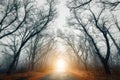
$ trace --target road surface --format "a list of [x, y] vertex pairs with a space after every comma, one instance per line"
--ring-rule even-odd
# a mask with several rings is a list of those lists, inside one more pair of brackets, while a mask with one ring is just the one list
[[50, 73], [40, 78], [40, 80], [78, 80], [75, 76], [68, 74], [64, 72], [53, 72], [55, 73]]

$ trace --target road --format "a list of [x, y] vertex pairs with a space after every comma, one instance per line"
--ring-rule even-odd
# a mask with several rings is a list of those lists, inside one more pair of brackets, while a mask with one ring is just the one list
[[46, 72], [40, 73], [42, 72], [33, 72], [19, 73], [8, 75], [4, 74], [6, 75], [0, 75], [0, 80], [80, 80], [80, 79], [75, 73], [69, 72], [59, 72], [51, 71], [51, 70]]
[[53, 72], [55, 73], [50, 73], [40, 78], [42, 79], [39, 80], [78, 80], [76, 77], [70, 74], [63, 72]]
[[8, 75], [4, 74], [0, 74], [0, 80], [120, 80], [119, 74], [115, 75], [117, 74], [112, 75], [114, 74], [110, 75], [106, 75], [102, 73], [103, 74], [95, 74], [98, 72], [91, 72], [81, 71], [77, 71], [73, 70], [75, 71], [60, 72], [51, 71], [43, 72], [35, 72], [37, 71], [33, 72], [33, 71], [31, 72], [19, 73]]

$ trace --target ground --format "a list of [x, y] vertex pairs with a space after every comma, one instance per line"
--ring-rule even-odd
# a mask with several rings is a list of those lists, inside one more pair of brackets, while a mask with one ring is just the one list
[[106, 75], [103, 73], [99, 73], [99, 74], [96, 72], [92, 72], [88, 71], [90, 72], [84, 71], [76, 71], [62, 72], [56, 72], [52, 71], [42, 72], [35, 72], [31, 71], [31, 72], [18, 73], [9, 75], [1, 74], [0, 76], [0, 80], [120, 80], [120, 79], [119, 75], [113, 75], [115, 74], [110, 75]]

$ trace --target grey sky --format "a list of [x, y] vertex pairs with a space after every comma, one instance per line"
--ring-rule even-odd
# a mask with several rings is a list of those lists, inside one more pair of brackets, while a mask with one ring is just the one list
[[[57, 36], [57, 32], [59, 28], [61, 31], [65, 31], [67, 29], [65, 27], [67, 20], [66, 20], [69, 15], [69, 10], [66, 5], [68, 3], [65, 3], [69, 0], [58, 0], [58, 2], [56, 6], [57, 8], [57, 14], [58, 12], [57, 17], [55, 20], [54, 24], [52, 24], [51, 29], [52, 27], [52, 31], [54, 31]], [[60, 53], [63, 53], [65, 50], [64, 46], [62, 45], [64, 44], [61, 44], [62, 41], [58, 39], [60, 41], [57, 43], [58, 51], [59, 49]], [[39, 5], [44, 4], [44, 0], [37, 0]], [[59, 42], [60, 42], [60, 43], [59, 44]]]
[[[58, 2], [56, 6], [57, 8], [58, 16], [56, 20], [55, 21], [55, 26], [60, 27], [64, 26], [66, 22], [66, 17], [69, 16], [69, 10], [66, 5], [66, 2], [69, 0], [58, 0]], [[38, 1], [38, 5], [44, 4], [45, 0], [36, 0]]]

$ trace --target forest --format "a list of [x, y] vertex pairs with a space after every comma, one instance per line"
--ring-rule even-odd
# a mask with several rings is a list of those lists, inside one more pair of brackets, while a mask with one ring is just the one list
[[[120, 0], [63, 0], [65, 1], [57, 0], [0, 0], [0, 80], [120, 80], [119, 76], [120, 72]], [[48, 78], [52, 73], [56, 78]], [[62, 7], [66, 7], [68, 11], [64, 12], [66, 9], [62, 11]], [[38, 78], [33, 78], [27, 79], [30, 75]], [[21, 78], [23, 74], [26, 74], [25, 79]], [[57, 20], [61, 14], [62, 14], [61, 20]], [[70, 77], [66, 79], [66, 73]], [[53, 72], [58, 71], [58, 75]], [[40, 78], [42, 75], [44, 78]], [[65, 14], [67, 12], [70, 14]], [[57, 6], [61, 4], [61, 6]], [[21, 79], [16, 79], [19, 78]]]

